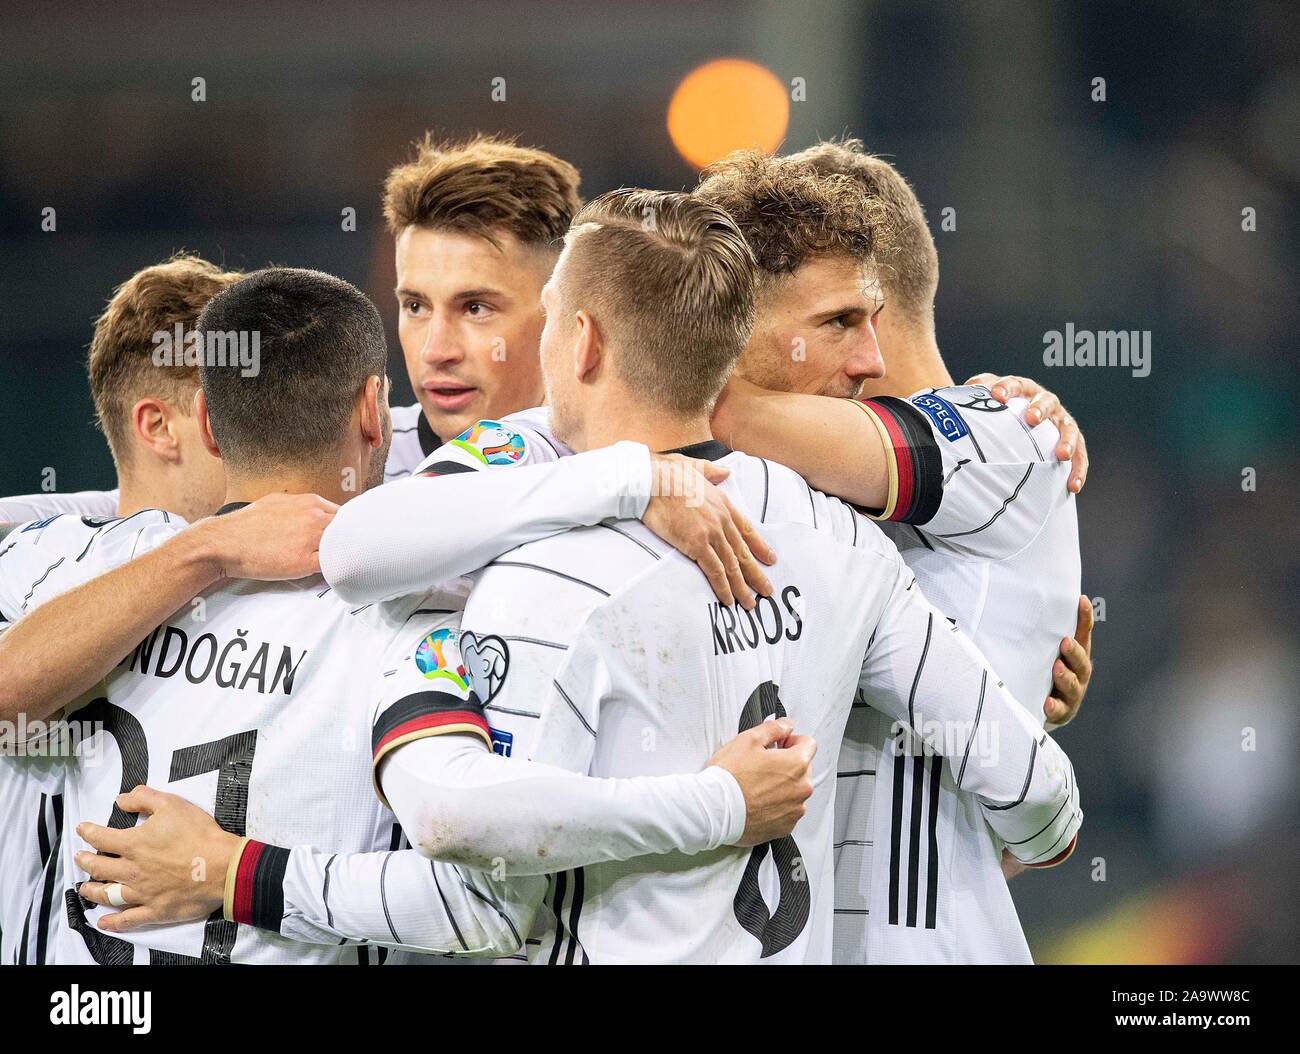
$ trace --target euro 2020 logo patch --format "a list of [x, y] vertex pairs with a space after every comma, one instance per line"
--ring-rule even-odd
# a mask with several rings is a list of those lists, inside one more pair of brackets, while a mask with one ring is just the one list
[[425, 679], [450, 681], [461, 695], [468, 696], [469, 686], [464, 665], [461, 658], [456, 632], [448, 628], [442, 628], [426, 635], [417, 647], [414, 657], [417, 667]]
[[498, 421], [485, 420], [476, 423], [451, 442], [452, 445], [465, 451], [485, 465], [501, 466], [519, 463], [526, 454], [526, 443], [523, 436], [516, 430]]

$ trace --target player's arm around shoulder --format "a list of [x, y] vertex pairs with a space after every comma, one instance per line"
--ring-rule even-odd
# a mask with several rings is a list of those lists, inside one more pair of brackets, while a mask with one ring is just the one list
[[[118, 520], [82, 524], [90, 531], [67, 537], [59, 551], [43, 551], [48, 566], [31, 590], [53, 581], [64, 591], [27, 610], [0, 639], [0, 718], [14, 719], [20, 710], [42, 719], [77, 698], [113, 669], [148, 632], [205, 589], [226, 576], [272, 580], [296, 578], [317, 572], [319, 537], [335, 506], [318, 496], [273, 494], [226, 516], [213, 517], [189, 527], [166, 512], [152, 509]], [[83, 662], [66, 662], [66, 641], [78, 640]]]
[[650, 456], [644, 445], [625, 443], [567, 458], [568, 449], [527, 423], [482, 420], [433, 452], [409, 478], [374, 488], [345, 504], [323, 540], [321, 553], [323, 573], [336, 592], [348, 602], [378, 602], [420, 591], [435, 582], [470, 573], [510, 549], [572, 527], [594, 524], [605, 518], [640, 517], [650, 493]]

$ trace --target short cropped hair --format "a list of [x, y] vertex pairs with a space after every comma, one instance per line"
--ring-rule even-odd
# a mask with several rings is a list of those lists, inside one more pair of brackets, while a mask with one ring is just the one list
[[337, 449], [345, 436], [356, 399], [370, 376], [386, 377], [387, 350], [384, 327], [373, 303], [349, 282], [318, 271], [289, 268], [270, 268], [255, 272], [211, 299], [196, 323], [210, 349], [214, 336], [224, 336], [225, 347], [233, 339], [256, 346], [255, 366], [250, 372], [245, 359], [232, 355], [219, 362], [211, 353], [200, 360], [199, 370], [213, 436], [227, 465], [250, 472], [300, 465]]
[[615, 346], [614, 368], [629, 388], [672, 415], [688, 416], [710, 411], [753, 328], [755, 261], [744, 237], [725, 210], [688, 194], [623, 188], [600, 196], [581, 209], [568, 236], [569, 249], [561, 294], [569, 308], [589, 307], [599, 327]]

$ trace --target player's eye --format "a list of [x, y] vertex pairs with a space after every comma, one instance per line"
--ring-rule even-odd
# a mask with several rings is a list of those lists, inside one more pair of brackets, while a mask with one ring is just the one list
[[465, 310], [467, 314], [474, 318], [485, 318], [491, 313], [492, 308], [484, 302], [477, 301], [473, 301], [466, 304]]
[[403, 302], [403, 308], [408, 314], [417, 315], [422, 311], [423, 306], [418, 300], [408, 299]]

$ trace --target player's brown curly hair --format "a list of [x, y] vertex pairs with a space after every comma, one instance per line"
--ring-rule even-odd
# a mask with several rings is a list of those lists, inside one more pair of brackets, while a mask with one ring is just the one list
[[130, 411], [136, 400], [149, 395], [168, 400], [180, 413], [188, 413], [190, 400], [199, 383], [196, 363], [186, 364], [180, 356], [160, 366], [154, 362], [155, 334], [166, 333], [174, 343], [174, 328], [179, 323], [187, 334], [208, 302], [218, 293], [243, 278], [243, 274], [228, 271], [196, 255], [182, 252], [159, 264], [143, 268], [117, 288], [97, 321], [88, 353], [89, 382], [96, 413], [96, 423], [106, 437], [119, 470], [130, 463]]
[[878, 257], [889, 241], [885, 208], [877, 198], [863, 194], [859, 181], [848, 175], [823, 175], [806, 162], [754, 150], [736, 151], [703, 170], [695, 195], [727, 210], [745, 236], [764, 275], [777, 276], [793, 273], [807, 258], [827, 254], [842, 254], [864, 261]]
[[464, 141], [437, 141], [428, 133], [414, 144], [413, 159], [393, 168], [386, 178], [382, 207], [389, 232], [396, 235], [411, 225], [470, 233], [494, 242], [498, 231], [508, 232], [527, 245], [558, 245], [582, 203], [578, 192], [580, 177], [576, 167], [545, 151], [516, 145], [513, 140], [480, 134]]
[[865, 151], [860, 139], [846, 139], [841, 141], [825, 141], [789, 156], [793, 160], [806, 162], [824, 176], [842, 175], [856, 179], [867, 193], [884, 205], [891, 234], [891, 244], [881, 271], [881, 282], [888, 298], [902, 316], [917, 321], [933, 319], [933, 304], [938, 282], [939, 266], [934, 239], [927, 225], [924, 211], [912, 187], [901, 173], [886, 161]]

